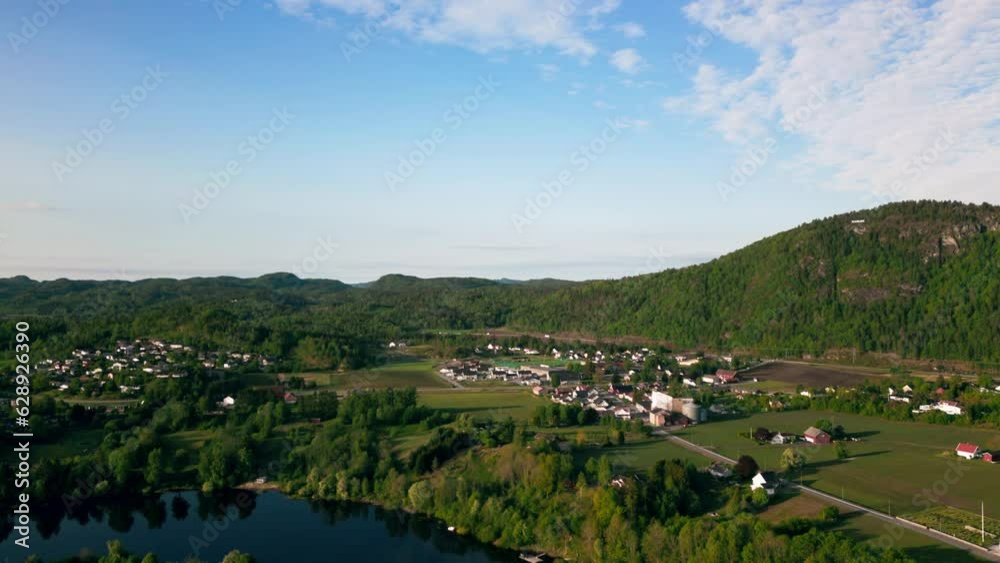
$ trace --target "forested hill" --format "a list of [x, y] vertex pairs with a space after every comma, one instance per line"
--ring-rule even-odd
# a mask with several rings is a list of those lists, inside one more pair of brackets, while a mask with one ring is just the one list
[[[358, 287], [331, 280], [301, 280], [290, 274], [275, 274], [253, 279], [223, 277], [180, 280], [36, 282], [23, 277], [0, 280], [0, 308], [9, 319], [30, 316], [35, 334], [54, 347], [80, 346], [136, 337], [176, 338], [194, 344], [247, 349], [278, 356], [301, 358], [305, 367], [351, 366], [369, 362], [384, 342], [428, 329], [464, 329], [508, 326], [531, 331], [562, 332], [601, 337], [636, 336], [672, 342], [679, 348], [736, 349], [814, 353], [846, 348], [930, 358], [1000, 361], [1000, 207], [914, 201], [821, 220], [770, 237], [706, 264], [621, 280], [578, 283], [544, 280], [518, 282], [465, 278], [420, 279], [396, 274]], [[0, 341], [8, 337], [11, 326], [0, 326]]]
[[637, 335], [668, 340], [681, 347], [702, 346], [725, 350], [744, 348], [816, 353], [841, 348], [904, 354], [909, 357], [1000, 360], [1000, 207], [934, 202], [910, 202], [819, 220], [768, 238], [706, 264], [622, 280], [589, 283], [561, 290], [518, 312], [514, 325], [548, 331], [572, 331], [602, 336]]

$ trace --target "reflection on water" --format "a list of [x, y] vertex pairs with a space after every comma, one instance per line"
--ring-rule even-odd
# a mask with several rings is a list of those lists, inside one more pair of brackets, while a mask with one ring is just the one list
[[48, 560], [82, 554], [101, 553], [107, 540], [118, 539], [133, 553], [155, 552], [162, 559], [179, 561], [193, 555], [215, 563], [233, 548], [250, 553], [262, 563], [290, 561], [302, 562], [359, 561], [430, 563], [454, 561], [489, 562], [517, 561], [516, 554], [486, 546], [448, 532], [437, 522], [407, 513], [352, 503], [311, 502], [291, 499], [277, 493], [257, 494], [245, 491], [229, 491], [219, 494], [208, 495], [192, 492], [170, 493], [157, 496], [127, 496], [34, 508], [30, 552], [16, 546], [12, 539], [13, 522], [7, 519], [0, 530], [0, 560], [14, 562], [34, 553]]

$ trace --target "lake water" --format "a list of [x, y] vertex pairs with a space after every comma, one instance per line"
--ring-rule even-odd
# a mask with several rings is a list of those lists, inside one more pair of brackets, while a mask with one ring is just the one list
[[9, 521], [0, 532], [0, 561], [19, 562], [32, 553], [47, 561], [89, 552], [103, 554], [107, 540], [118, 539], [133, 554], [156, 553], [162, 561], [181, 561], [192, 555], [211, 563], [217, 563], [231, 550], [238, 549], [255, 557], [261, 563], [397, 562], [404, 563], [472, 562], [477, 563], [518, 561], [517, 554], [485, 545], [447, 531], [441, 524], [423, 517], [352, 503], [319, 503], [292, 499], [278, 493], [254, 493], [235, 491], [217, 496], [208, 496], [193, 492], [173, 493], [149, 497], [130, 497], [75, 507], [68, 512], [62, 508], [35, 512], [29, 552], [13, 543], [20, 536], [11, 530]]

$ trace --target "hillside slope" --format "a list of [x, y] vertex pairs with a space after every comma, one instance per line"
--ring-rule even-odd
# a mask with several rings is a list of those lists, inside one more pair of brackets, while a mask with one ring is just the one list
[[[597, 337], [633, 336], [672, 342], [678, 347], [814, 354], [839, 349], [900, 354], [912, 358], [960, 359], [1000, 362], [1000, 207], [936, 202], [907, 202], [812, 222], [768, 238], [706, 264], [619, 280], [578, 283], [543, 280], [516, 283], [472, 278], [423, 279], [394, 274], [358, 288], [333, 280], [302, 280], [290, 274], [273, 274], [250, 280], [231, 277], [102, 282], [59, 280], [39, 283], [22, 277], [0, 280], [0, 307], [8, 317], [31, 318], [39, 336], [61, 347], [107, 342], [117, 338], [149, 336], [252, 349], [283, 356], [291, 355], [307, 337], [333, 350], [331, 358], [361, 358], [383, 342], [429, 329], [464, 329], [506, 327], [535, 332], [569, 332]], [[2, 340], [9, 328], [0, 326]]]
[[604, 336], [635, 335], [668, 340], [685, 347], [704, 346], [725, 350], [744, 348], [775, 351], [818, 352], [835, 348], [856, 348], [862, 351], [889, 352], [918, 357], [1000, 360], [1000, 207], [934, 202], [908, 202], [820, 220], [768, 238], [706, 264], [616, 281], [594, 282], [558, 291], [515, 313], [515, 327], [552, 331], [571, 331]]

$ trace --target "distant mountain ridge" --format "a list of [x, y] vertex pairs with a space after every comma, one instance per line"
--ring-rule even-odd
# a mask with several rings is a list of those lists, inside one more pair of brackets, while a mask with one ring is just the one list
[[277, 338], [285, 349], [299, 334], [363, 334], [376, 340], [431, 328], [459, 329], [505, 327], [528, 331], [563, 332], [600, 337], [634, 336], [668, 341], [685, 348], [783, 350], [814, 353], [843, 348], [920, 357], [1000, 361], [1000, 206], [923, 201], [898, 203], [819, 220], [779, 233], [708, 263], [612, 281], [571, 282], [548, 279], [526, 281], [455, 278], [423, 279], [394, 273], [367, 284], [350, 285], [334, 280], [301, 279], [284, 272], [248, 279], [229, 277], [104, 282], [61, 280], [37, 282], [21, 276], [0, 280], [0, 305], [8, 313], [47, 315], [60, 321], [54, 329], [70, 341], [74, 334], [100, 335], [164, 332], [207, 340], [225, 339], [254, 344]]

